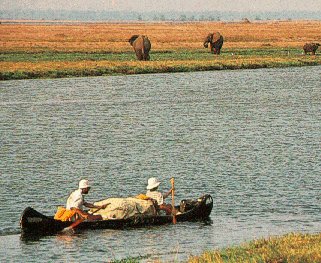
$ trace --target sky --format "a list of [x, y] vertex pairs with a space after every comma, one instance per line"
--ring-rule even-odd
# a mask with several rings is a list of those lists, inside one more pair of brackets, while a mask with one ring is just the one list
[[220, 0], [152, 0], [0, 0], [0, 10], [23, 9], [45, 10], [49, 9], [58, 10], [73, 10], [84, 11], [88, 10], [93, 11], [112, 11], [116, 10], [123, 11], [138, 11], [140, 12], [151, 11], [214, 11], [212, 10], [223, 11], [238, 11], [242, 12], [247, 11], [283, 11], [287, 10], [292, 11], [321, 11], [321, 0]]

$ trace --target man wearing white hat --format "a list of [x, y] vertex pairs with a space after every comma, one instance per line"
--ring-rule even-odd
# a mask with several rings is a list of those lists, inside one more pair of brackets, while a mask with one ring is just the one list
[[80, 180], [79, 184], [79, 188], [71, 193], [67, 200], [66, 209], [69, 210], [75, 209], [80, 210], [80, 216], [84, 216], [88, 217], [89, 220], [96, 220], [101, 218], [95, 218], [98, 216], [94, 216], [87, 213], [83, 211], [83, 206], [90, 208], [104, 209], [108, 205], [96, 206], [91, 203], [85, 202], [84, 197], [84, 195], [88, 194], [90, 187], [88, 180], [82, 179], [84, 180]]
[[157, 191], [160, 184], [161, 183], [157, 180], [158, 179], [153, 177], [148, 179], [148, 184], [146, 188], [147, 188], [146, 196], [151, 198], [157, 201], [157, 203], [159, 206], [160, 210], [164, 210], [166, 213], [167, 214], [171, 214], [172, 207], [170, 206], [172, 205], [166, 204], [164, 203], [164, 199], [168, 197], [171, 193], [173, 189], [171, 188], [167, 193], [163, 194], [161, 192]]

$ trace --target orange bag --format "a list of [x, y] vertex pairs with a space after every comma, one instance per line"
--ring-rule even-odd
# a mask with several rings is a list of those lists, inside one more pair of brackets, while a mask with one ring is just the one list
[[77, 212], [78, 211], [72, 210], [68, 210], [64, 207], [60, 207], [62, 206], [58, 207], [57, 211], [54, 217], [55, 220], [65, 221], [69, 221]]

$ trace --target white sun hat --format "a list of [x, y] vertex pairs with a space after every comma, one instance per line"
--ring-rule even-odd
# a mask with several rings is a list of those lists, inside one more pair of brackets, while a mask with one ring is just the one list
[[79, 189], [89, 188], [90, 186], [88, 180], [82, 179], [84, 180], [80, 180], [79, 183]]
[[148, 189], [146, 190], [150, 190], [159, 186], [160, 182], [157, 180], [158, 179], [153, 177], [148, 179], [148, 184], [146, 188]]

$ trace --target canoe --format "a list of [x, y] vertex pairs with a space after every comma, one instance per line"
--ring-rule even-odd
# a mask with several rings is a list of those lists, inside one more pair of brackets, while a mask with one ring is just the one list
[[[73, 223], [69, 221], [65, 222], [53, 219], [53, 216], [47, 216], [28, 206], [23, 212], [20, 221], [20, 226], [22, 235], [50, 235], [57, 234]], [[173, 219], [173, 215], [138, 215], [125, 219], [114, 219], [94, 221], [84, 221], [77, 225], [76, 229], [122, 229], [158, 225], [162, 225], [172, 223]], [[208, 194], [200, 197], [200, 198], [193, 200], [182, 200], [179, 206], [175, 206], [179, 212], [176, 216], [176, 222], [193, 221], [204, 221], [208, 219], [213, 207], [213, 198]]]

